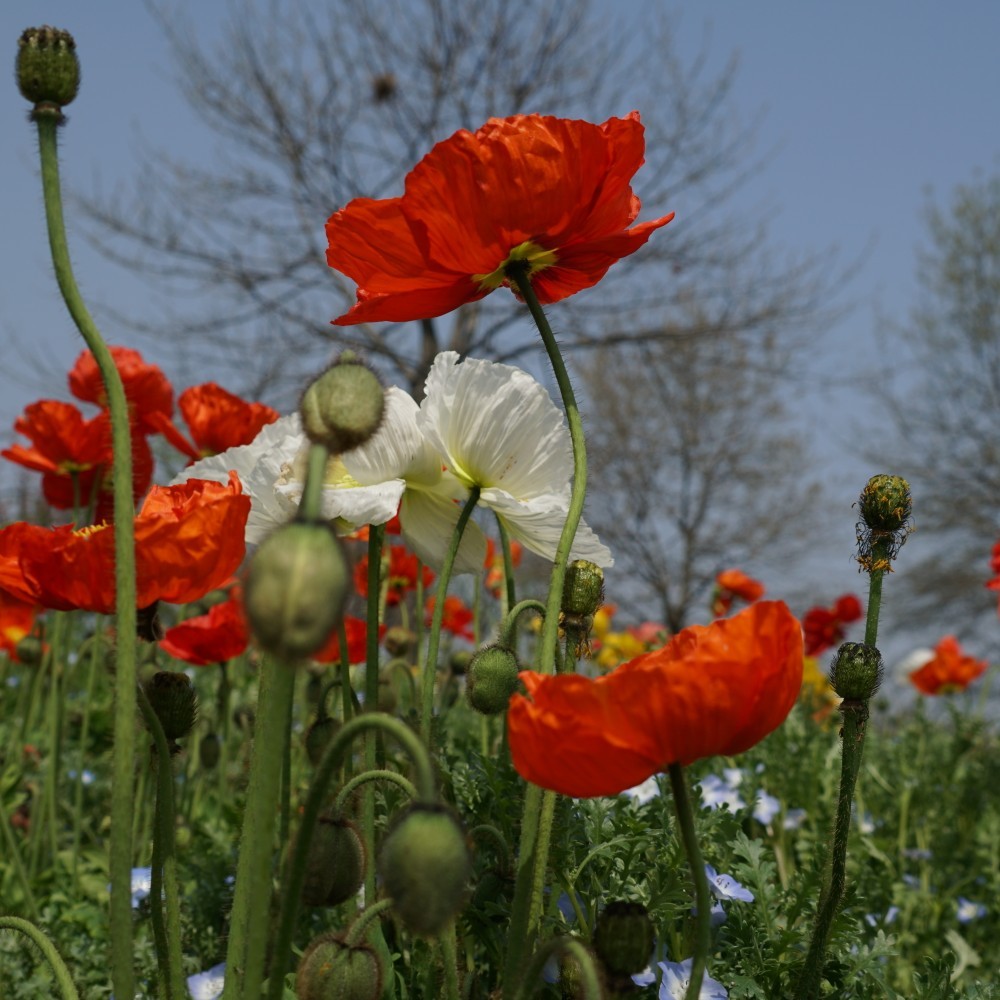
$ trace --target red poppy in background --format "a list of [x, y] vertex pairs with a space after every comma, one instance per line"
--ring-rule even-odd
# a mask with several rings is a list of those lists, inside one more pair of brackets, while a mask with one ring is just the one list
[[719, 573], [716, 578], [716, 584], [713, 596], [712, 613], [714, 617], [720, 617], [728, 613], [735, 598], [739, 598], [749, 604], [758, 600], [765, 594], [765, 586], [759, 581], [750, 577], [739, 569], [728, 569]]
[[[504, 570], [503, 553], [499, 546], [495, 544], [492, 538], [487, 537], [486, 542], [487, 547], [484, 565], [486, 570], [485, 587], [494, 597], [499, 598], [504, 584]], [[520, 565], [523, 554], [523, 547], [517, 540], [511, 540], [510, 544], [512, 565], [516, 568]]]
[[[991, 570], [996, 574], [995, 578], [987, 582], [985, 586], [990, 589], [1000, 591], [1000, 540], [993, 546], [991, 561]], [[998, 603], [998, 615], [1000, 615], [1000, 603]]]
[[[137, 608], [147, 608], [159, 600], [179, 604], [193, 602], [226, 582], [242, 561], [245, 549], [244, 530], [251, 503], [234, 472], [226, 484], [194, 479], [173, 487], [153, 486], [134, 521], [137, 570]], [[50, 528], [18, 523], [0, 531], [0, 552], [6, 551], [4, 537], [11, 533], [6, 544], [17, 547], [17, 557], [28, 593], [42, 606], [59, 610], [79, 609], [111, 614], [115, 606], [114, 534], [112, 525], [106, 522], [78, 530], [70, 526]]]
[[810, 656], [817, 656], [842, 642], [845, 636], [845, 626], [861, 618], [864, 612], [860, 600], [852, 594], [846, 594], [839, 597], [831, 608], [815, 607], [807, 611], [803, 617], [802, 622], [805, 635], [805, 655]]
[[645, 159], [643, 130], [637, 111], [622, 119], [613, 118], [602, 124], [535, 115], [493, 118], [474, 133], [463, 129], [436, 145], [406, 177], [403, 197], [379, 200], [358, 197], [327, 221], [328, 264], [357, 282], [357, 305], [334, 322], [339, 325], [379, 321], [406, 321], [435, 317], [477, 300], [508, 283], [504, 266], [515, 260], [527, 261], [534, 291], [541, 303], [553, 303], [597, 283], [614, 263], [638, 250], [656, 229], [668, 224], [673, 214], [633, 226], [641, 205], [629, 183]]
[[163, 435], [179, 450], [193, 461], [221, 453], [231, 448], [251, 444], [263, 427], [277, 420], [280, 415], [277, 410], [258, 402], [248, 402], [226, 390], [213, 381], [185, 389], [178, 397], [178, 407], [190, 431], [193, 445], [180, 434], [172, 423], [162, 428]]
[[933, 658], [909, 674], [909, 678], [916, 688], [926, 695], [946, 694], [965, 689], [973, 681], [986, 671], [988, 664], [986, 660], [977, 660], [963, 652], [955, 636], [948, 635], [942, 638], [935, 648]]
[[[159, 367], [145, 362], [137, 350], [112, 345], [109, 349], [122, 379], [134, 433], [137, 428], [141, 434], [161, 433], [165, 423], [170, 423], [173, 412], [173, 388]], [[107, 410], [107, 399], [103, 380], [94, 357], [89, 350], [85, 350], [78, 358], [68, 377], [70, 391], [78, 399], [95, 404]]]
[[[383, 526], [385, 534], [398, 536], [402, 534], [401, 524], [398, 513], [392, 516]], [[361, 541], [368, 542], [370, 535], [368, 524], [361, 526], [354, 531], [342, 537], [348, 540], [355, 541]]]
[[0, 589], [0, 650], [7, 652], [11, 659], [17, 660], [17, 645], [33, 630], [39, 608], [36, 603], [23, 601]]
[[[367, 624], [365, 620], [345, 615], [344, 622], [344, 627], [347, 640], [347, 657], [349, 665], [366, 662], [367, 652]], [[332, 663], [340, 661], [340, 649], [339, 630], [334, 630], [325, 646], [310, 658], [321, 663]], [[379, 638], [380, 642], [386, 631], [386, 625], [379, 625]]]
[[[475, 637], [471, 624], [474, 618], [474, 612], [467, 607], [464, 601], [456, 595], [447, 595], [445, 600], [442, 618], [442, 629], [455, 636], [474, 641]], [[425, 624], [430, 627], [437, 599], [432, 595], [426, 603], [425, 616]]]
[[573, 797], [613, 796], [674, 764], [686, 765], [704, 757], [738, 754], [754, 745], [784, 722], [800, 691], [803, 665], [801, 626], [783, 602], [760, 602], [730, 618], [682, 630], [661, 649], [641, 655], [596, 680], [573, 674], [543, 675], [524, 670], [520, 675], [529, 695], [512, 697], [508, 712], [508, 734], [513, 761], [520, 774], [533, 783]]
[[[417, 585], [419, 560], [416, 555], [410, 552], [403, 546], [389, 546], [387, 565], [383, 569], [383, 585], [387, 584], [386, 604], [390, 606], [399, 604], [406, 592], [415, 590]], [[357, 593], [366, 600], [368, 596], [368, 556], [362, 556], [354, 567], [354, 582]], [[434, 574], [425, 564], [421, 569], [422, 586], [426, 589], [434, 583]]]
[[169, 655], [194, 665], [202, 666], [214, 663], [223, 663], [240, 655], [245, 651], [249, 641], [249, 634], [238, 595], [234, 594], [228, 599], [211, 607], [206, 614], [190, 618], [170, 628], [160, 642], [161, 648]]

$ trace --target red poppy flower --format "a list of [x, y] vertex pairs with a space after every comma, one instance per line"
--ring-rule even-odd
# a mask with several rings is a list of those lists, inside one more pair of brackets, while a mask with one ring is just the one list
[[950, 635], [944, 637], [935, 648], [933, 658], [918, 669], [909, 674], [910, 680], [918, 690], [927, 695], [945, 694], [964, 689], [974, 680], [983, 674], [989, 665], [986, 660], [977, 660], [971, 656], [964, 654], [956, 638]]
[[[386, 604], [391, 606], [399, 604], [406, 592], [415, 590], [417, 585], [417, 573], [419, 561], [415, 555], [402, 546], [389, 546], [387, 565], [383, 566], [383, 585], [387, 584]], [[362, 556], [354, 567], [354, 582], [357, 593], [366, 600], [368, 596], [368, 556]], [[428, 588], [434, 583], [434, 573], [424, 564], [421, 575], [423, 587]]]
[[[113, 345], [109, 349], [122, 379], [133, 425], [143, 434], [160, 433], [165, 422], [170, 423], [173, 411], [173, 388], [159, 367], [146, 363], [138, 351]], [[78, 399], [96, 404], [107, 410], [107, 399], [102, 377], [92, 353], [86, 349], [78, 358], [68, 377], [70, 391]]]
[[817, 656], [842, 642], [845, 635], [844, 626], [862, 617], [863, 611], [860, 600], [854, 595], [846, 594], [838, 598], [832, 608], [814, 607], [807, 611], [802, 620], [805, 637], [805, 655], [810, 656]]
[[277, 420], [280, 414], [271, 407], [255, 402], [247, 402], [213, 382], [187, 388], [178, 398], [178, 406], [190, 431], [193, 445], [184, 438], [171, 423], [162, 427], [162, 433], [179, 450], [193, 461], [224, 452], [230, 448], [250, 444], [264, 426]]
[[[349, 664], [365, 663], [367, 655], [367, 624], [365, 620], [345, 615], [344, 626], [347, 639], [347, 655]], [[340, 661], [340, 651], [339, 630], [334, 630], [325, 646], [317, 653], [312, 656], [313, 661], [323, 663], [335, 663]], [[381, 640], [386, 631], [386, 625], [379, 625], [379, 639]]]
[[[385, 534], [400, 536], [402, 531], [398, 513], [392, 516], [384, 525]], [[362, 525], [357, 529], [344, 537], [349, 540], [367, 542], [369, 539], [369, 525]]]
[[242, 654], [248, 645], [249, 635], [238, 595], [234, 594], [227, 600], [212, 606], [206, 614], [190, 618], [169, 629], [160, 642], [161, 648], [169, 655], [194, 665], [202, 666], [214, 663], [223, 663]]
[[33, 629], [39, 608], [37, 604], [20, 600], [0, 589], [0, 650], [7, 652], [11, 659], [17, 660], [17, 646]]
[[712, 613], [714, 617], [720, 617], [728, 613], [735, 598], [739, 598], [750, 604], [758, 600], [765, 594], [765, 588], [762, 583], [750, 577], [739, 569], [728, 569], [717, 574], [715, 591], [713, 597]]
[[[442, 628], [455, 636], [474, 641], [475, 637], [471, 624], [475, 615], [457, 595], [447, 595], [445, 600], [442, 618]], [[426, 601], [425, 622], [430, 627], [437, 599], [433, 596]]]
[[[486, 570], [485, 587], [494, 597], [499, 598], [504, 584], [504, 574], [503, 553], [490, 537], [486, 538], [487, 549], [484, 564]], [[520, 565], [523, 554], [523, 549], [520, 543], [512, 539], [510, 543], [512, 564], [515, 568]]]
[[[995, 578], [987, 582], [985, 586], [990, 589], [1000, 591], [1000, 540], [993, 546], [991, 561], [991, 570], [996, 574]], [[1000, 615], [1000, 603], [998, 603], [998, 615]]]
[[507, 282], [504, 268], [512, 260], [527, 260], [534, 290], [541, 303], [553, 303], [597, 283], [614, 263], [639, 249], [673, 214], [633, 226], [641, 205], [629, 182], [644, 160], [643, 130], [637, 111], [622, 119], [611, 118], [603, 124], [534, 115], [493, 118], [474, 133], [462, 129], [436, 145], [406, 177], [403, 197], [380, 200], [357, 198], [327, 221], [328, 264], [357, 282], [357, 304], [335, 324], [428, 319], [479, 299]]
[[[250, 505], [234, 472], [226, 485], [197, 479], [172, 487], [153, 487], [134, 521], [137, 569], [137, 608], [147, 608], [159, 600], [180, 604], [196, 600], [225, 583], [239, 565], [245, 552], [244, 531]], [[78, 530], [70, 526], [50, 528], [19, 524], [0, 530], [0, 552], [4, 551], [4, 536], [11, 532], [6, 545], [16, 544], [25, 586], [42, 606], [60, 610], [79, 609], [111, 614], [115, 605], [114, 541], [112, 525], [108, 522]]]
[[801, 686], [803, 662], [801, 626], [782, 602], [759, 602], [730, 618], [682, 630], [661, 649], [641, 655], [594, 681], [576, 674], [542, 675], [527, 670], [520, 674], [529, 696], [514, 695], [508, 711], [508, 732], [513, 761], [520, 774], [533, 783], [575, 798], [617, 794], [673, 764], [685, 765], [708, 756], [737, 754], [753, 746], [781, 724], [796, 701]]

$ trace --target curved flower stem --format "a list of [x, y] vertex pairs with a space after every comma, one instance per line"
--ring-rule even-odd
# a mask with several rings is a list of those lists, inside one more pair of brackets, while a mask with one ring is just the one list
[[490, 824], [479, 824], [468, 831], [469, 840], [474, 840], [477, 835], [489, 840], [496, 846], [498, 859], [503, 872], [509, 872], [511, 867], [511, 852], [508, 843], [498, 828]]
[[348, 947], [355, 947], [359, 945], [372, 922], [393, 905], [393, 900], [386, 898], [373, 903], [362, 911], [351, 926], [344, 938], [344, 944]]
[[29, 921], [19, 917], [7, 915], [0, 915], [0, 931], [7, 930], [16, 931], [25, 935], [39, 948], [51, 968], [63, 1000], [79, 1000], [79, 994], [73, 982], [68, 969], [58, 951], [45, 933]]
[[[270, 1000], [278, 1000], [282, 997], [284, 973], [286, 968], [304, 880], [309, 845], [331, 779], [346, 755], [354, 738], [363, 732], [380, 730], [398, 741], [414, 762], [416, 773], [416, 791], [418, 800], [432, 802], [436, 800], [436, 787], [432, 762], [424, 745], [406, 724], [383, 713], [369, 712], [355, 717], [340, 730], [331, 742], [317, 767], [303, 808], [301, 822], [285, 867], [281, 896], [281, 909], [273, 953], [269, 994]], [[374, 898], [374, 893], [369, 895], [366, 887], [366, 899]], [[238, 995], [250, 997], [258, 994], [244, 993]]]
[[427, 746], [431, 745], [431, 727], [440, 635], [448, 587], [464, 530], [479, 499], [480, 491], [479, 486], [473, 486], [459, 516], [439, 576], [426, 659], [423, 666], [420, 734]]
[[355, 776], [347, 782], [337, 795], [334, 804], [334, 811], [337, 815], [343, 812], [344, 805], [349, 797], [357, 788], [374, 781], [383, 780], [397, 784], [409, 798], [416, 798], [417, 791], [414, 785], [404, 776], [397, 772], [386, 769], [376, 769], [363, 772]]
[[[140, 686], [137, 690], [138, 703], [148, 729], [154, 740], [157, 783], [154, 826], [150, 901], [157, 941], [157, 957], [161, 981], [161, 994], [172, 1000], [184, 1000], [186, 990], [183, 974], [180, 915], [175, 850], [176, 813], [174, 803], [174, 780], [170, 752], [161, 723], [144, 690]], [[167, 913], [165, 923], [163, 915], [164, 907]]]
[[288, 708], [293, 696], [295, 673], [290, 665], [265, 658], [260, 669], [256, 728], [251, 753], [250, 772], [238, 861], [236, 883], [226, 960], [227, 971], [223, 1000], [259, 997], [264, 966], [272, 875], [272, 854], [284, 756], [283, 742], [286, 731]]
[[500, 608], [504, 616], [516, 603], [516, 591], [513, 562], [509, 534], [503, 519], [497, 514], [496, 519], [501, 547], [504, 568], [505, 590], [505, 600]]
[[601, 1000], [603, 994], [600, 983], [600, 979], [593, 956], [578, 938], [566, 935], [552, 939], [540, 947], [533, 956], [520, 986], [512, 996], [514, 1000], [527, 1000], [532, 994], [532, 987], [540, 978], [545, 965], [551, 956], [557, 954], [570, 955], [579, 964], [583, 1000]]
[[527, 599], [513, 606], [501, 623], [498, 638], [499, 643], [513, 650], [516, 639], [516, 627], [518, 618], [523, 614], [531, 610], [539, 611], [544, 617], [546, 610], [545, 604], [539, 600]]
[[711, 900], [704, 865], [697, 840], [692, 809], [683, 767], [679, 764], [670, 764], [668, 769], [676, 812], [682, 841], [694, 881], [697, 910], [695, 948], [686, 1000], [696, 1000], [700, 995], [707, 955], [711, 944]]
[[113, 360], [79, 293], [70, 262], [63, 216], [57, 146], [57, 115], [36, 112], [44, 200], [50, 249], [58, 285], [71, 316], [94, 357], [103, 378], [111, 422], [113, 458], [112, 472], [113, 488], [117, 631], [113, 774], [110, 831], [110, 944], [113, 987], [117, 996], [132, 997], [135, 993], [131, 899], [131, 834], [134, 805], [134, 769], [136, 750], [135, 718], [136, 712], [136, 591], [131, 439], [127, 403], [122, 382]]

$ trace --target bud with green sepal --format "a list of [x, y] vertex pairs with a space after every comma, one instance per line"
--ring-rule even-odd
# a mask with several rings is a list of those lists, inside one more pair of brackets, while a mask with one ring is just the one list
[[348, 820], [323, 815], [318, 822], [308, 846], [305, 878], [301, 895], [302, 903], [308, 906], [336, 906], [355, 896], [363, 883], [366, 865], [365, 850], [357, 827]]
[[647, 909], [642, 903], [623, 901], [613, 901], [606, 906], [598, 918], [593, 935], [593, 946], [597, 956], [613, 980], [626, 979], [646, 968], [653, 950], [654, 942], [654, 928]]
[[214, 732], [210, 732], [204, 735], [199, 744], [198, 750], [200, 763], [203, 769], [208, 770], [214, 769], [218, 764], [221, 758], [221, 741], [219, 736]]
[[336, 362], [311, 383], [303, 395], [300, 405], [300, 414], [305, 433], [314, 443], [321, 444], [335, 455], [356, 448], [373, 436], [381, 424], [385, 408], [385, 392], [376, 375], [351, 352], [344, 352]]
[[418, 935], [433, 936], [442, 932], [460, 912], [468, 896], [468, 884], [472, 869], [471, 853], [459, 821], [450, 810], [441, 804], [419, 802], [411, 805], [403, 811], [383, 841], [378, 857], [377, 868], [395, 913], [409, 930]]
[[912, 499], [908, 482], [900, 476], [881, 474], [870, 478], [863, 490], [858, 502], [861, 518], [857, 525], [858, 561], [866, 572], [880, 571], [891, 572], [891, 565], [912, 529]]
[[509, 701], [517, 686], [518, 664], [514, 652], [503, 645], [486, 646], [474, 654], [467, 668], [467, 697], [471, 707], [484, 715], [496, 715], [506, 710]]
[[60, 109], [73, 101], [78, 91], [80, 76], [80, 69], [74, 39], [69, 32], [49, 26], [25, 29], [19, 39], [16, 72], [18, 86], [22, 95], [36, 106], [31, 114], [34, 121], [38, 115], [52, 115], [59, 124], [64, 120]]
[[172, 753], [177, 749], [175, 745], [176, 740], [186, 737], [191, 731], [197, 718], [197, 699], [193, 683], [185, 673], [158, 671], [143, 686], [146, 695], [163, 729], [165, 738], [171, 745]]
[[382, 965], [382, 961], [375, 949], [363, 943], [349, 944], [342, 936], [331, 932], [314, 939], [307, 948], [299, 964], [296, 977], [296, 995], [302, 1000], [379, 1000], [386, 972]]
[[304, 743], [308, 759], [314, 766], [318, 765], [327, 748], [341, 728], [341, 721], [325, 714], [317, 717], [307, 730], [304, 739]]
[[560, 623], [566, 633], [567, 645], [578, 656], [583, 655], [589, 649], [589, 637], [595, 613], [604, 601], [604, 571], [595, 564], [586, 560], [575, 560], [568, 565], [564, 581], [560, 611]]
[[848, 642], [841, 645], [831, 668], [831, 683], [838, 696], [848, 701], [867, 702], [877, 691], [883, 678], [883, 663], [881, 655], [877, 648], [861, 643]]

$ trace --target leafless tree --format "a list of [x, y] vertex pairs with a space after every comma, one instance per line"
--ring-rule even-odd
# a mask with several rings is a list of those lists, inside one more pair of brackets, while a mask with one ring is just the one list
[[429, 363], [442, 348], [511, 362], [538, 348], [511, 295], [498, 294], [433, 322], [341, 328], [328, 324], [354, 300], [354, 287], [326, 265], [323, 223], [331, 213], [356, 196], [388, 197], [401, 193], [404, 175], [433, 144], [461, 127], [476, 128], [490, 116], [535, 111], [599, 120], [640, 107], [647, 130], [647, 163], [636, 180], [647, 217], [675, 208], [679, 217], [639, 254], [615, 267], [597, 291], [583, 292], [557, 307], [566, 349], [641, 342], [691, 332], [684, 303], [697, 298], [701, 332], [720, 333], [777, 330], [813, 322], [835, 279], [823, 259], [776, 260], [768, 251], [766, 224], [728, 210], [741, 181], [762, 162], [752, 149], [756, 120], [740, 116], [732, 101], [735, 60], [716, 76], [706, 71], [706, 49], [686, 60], [679, 56], [667, 16], [657, 4], [636, 9], [642, 24], [608, 17], [583, 0], [540, 0], [529, 5], [492, 0], [234, 0], [229, 26], [213, 46], [204, 41], [169, 0], [150, 0], [171, 46], [180, 86], [191, 107], [220, 140], [216, 162], [197, 166], [150, 146], [133, 189], [79, 198], [93, 243], [108, 257], [149, 279], [150, 305], [143, 318], [115, 316], [162, 341], [167, 335], [190, 372], [223, 366], [232, 373], [231, 387], [281, 405], [339, 347], [360, 349], [391, 379], [420, 391]]
[[[714, 579], [721, 569], [764, 557], [772, 565], [787, 565], [800, 551], [817, 520], [818, 488], [810, 482], [806, 443], [791, 429], [786, 406], [790, 350], [772, 336], [729, 332], [709, 337], [665, 330], [671, 336], [618, 348], [598, 347], [587, 360], [582, 373], [588, 405], [588, 449], [598, 473], [591, 480], [587, 517], [618, 560], [608, 579], [611, 598], [651, 611], [674, 633], [695, 618], [704, 621]], [[695, 328], [704, 321], [693, 304], [688, 323]]]

